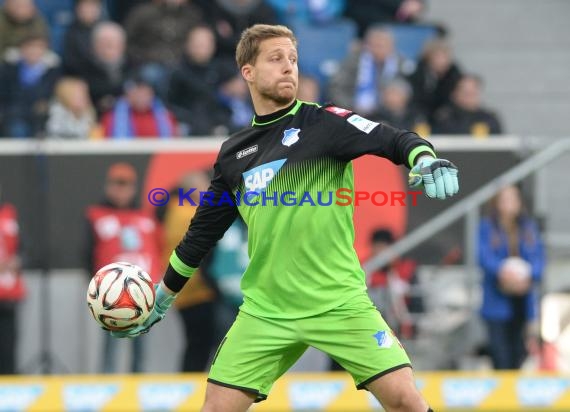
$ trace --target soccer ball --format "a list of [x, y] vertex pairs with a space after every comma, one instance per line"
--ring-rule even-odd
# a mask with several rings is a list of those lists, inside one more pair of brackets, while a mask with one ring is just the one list
[[87, 292], [87, 304], [95, 320], [105, 329], [113, 331], [121, 331], [128, 330], [141, 324], [148, 318], [154, 306], [155, 298], [155, 292], [152, 280], [148, 274], [138, 266], [125, 262], [116, 262], [105, 266], [98, 270], [91, 280]]
[[511, 295], [515, 295], [520, 296], [528, 293], [532, 283], [531, 275], [532, 271], [531, 265], [527, 262], [519, 257], [509, 257], [503, 261], [498, 275], [499, 285], [504, 294]]

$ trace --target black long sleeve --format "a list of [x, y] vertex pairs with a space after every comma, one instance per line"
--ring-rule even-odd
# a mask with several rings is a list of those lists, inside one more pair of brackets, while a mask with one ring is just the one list
[[[235, 199], [229, 187], [223, 178], [217, 161], [214, 167], [214, 176], [208, 191], [208, 195], [204, 195], [203, 199], [190, 223], [189, 228], [182, 240], [175, 250], [176, 255], [187, 267], [198, 268], [202, 260], [221, 238], [237, 217], [238, 211], [235, 205]], [[182, 274], [178, 273], [170, 264], [163, 279], [167, 287], [175, 292], [181, 290], [188, 278]]]
[[[336, 123], [335, 132], [331, 134], [329, 151], [333, 157], [347, 161], [357, 158], [366, 154], [371, 154], [389, 159], [397, 165], [404, 164], [409, 167], [414, 166], [409, 164], [409, 155], [417, 148], [426, 148], [415, 153], [414, 159], [423, 153], [432, 153], [433, 145], [413, 132], [402, 129], [398, 129], [384, 123], [378, 123], [362, 117], [356, 114], [345, 111], [347, 113], [335, 114], [330, 113], [328, 121], [332, 124]], [[334, 112], [334, 107], [326, 110]]]

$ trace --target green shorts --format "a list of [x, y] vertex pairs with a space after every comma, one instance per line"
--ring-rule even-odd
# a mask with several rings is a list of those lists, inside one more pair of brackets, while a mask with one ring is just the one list
[[409, 358], [400, 343], [372, 303], [367, 295], [363, 294], [332, 310], [315, 316], [297, 319], [278, 319], [262, 318], [240, 312], [232, 326], [222, 341], [215, 355], [208, 379], [212, 383], [257, 394], [256, 401], [265, 400], [274, 382], [296, 362], [309, 346], [313, 347], [329, 355], [351, 374], [358, 389], [364, 389], [365, 385], [385, 374], [398, 369], [411, 366]]

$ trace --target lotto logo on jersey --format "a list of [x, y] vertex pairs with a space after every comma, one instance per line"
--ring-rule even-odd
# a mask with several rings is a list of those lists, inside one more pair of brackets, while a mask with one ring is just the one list
[[281, 159], [279, 160], [273, 161], [256, 167], [247, 171], [242, 174], [246, 191], [251, 192], [255, 191], [256, 192], [265, 191], [267, 187], [286, 161], [286, 159]]

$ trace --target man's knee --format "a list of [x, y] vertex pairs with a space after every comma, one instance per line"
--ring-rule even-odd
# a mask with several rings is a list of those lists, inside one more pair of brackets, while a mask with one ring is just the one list
[[392, 396], [388, 396], [381, 400], [386, 411], [391, 412], [391, 411], [422, 412], [427, 411], [428, 407], [419, 391], [414, 388], [402, 388], [394, 392]]
[[215, 384], [209, 383], [207, 384], [205, 400], [201, 412], [245, 412], [251, 406], [257, 395], [240, 390], [226, 387]]
[[382, 404], [385, 409], [389, 412], [426, 412], [429, 408], [426, 402], [416, 387], [415, 382], [411, 368], [403, 368], [389, 373], [381, 377], [370, 383], [367, 387]]

